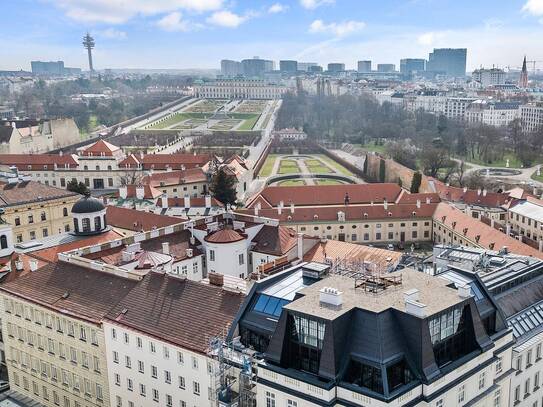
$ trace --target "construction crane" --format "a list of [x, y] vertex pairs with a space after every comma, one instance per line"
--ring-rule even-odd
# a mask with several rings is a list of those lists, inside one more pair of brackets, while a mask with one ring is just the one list
[[536, 64], [538, 63], [542, 63], [543, 61], [543, 60], [529, 60], [531, 61], [526, 61], [527, 64], [532, 64], [532, 72], [536, 73]]

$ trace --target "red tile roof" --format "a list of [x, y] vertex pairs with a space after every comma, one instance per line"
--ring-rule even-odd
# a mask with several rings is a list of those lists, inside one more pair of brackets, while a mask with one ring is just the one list
[[150, 185], [154, 187], [159, 187], [175, 185], [195, 183], [198, 182], [207, 182], [207, 176], [201, 168], [191, 168], [186, 170], [169, 171], [160, 173], [154, 173], [145, 177], [142, 181], [142, 183]]
[[397, 184], [387, 183], [380, 184], [329, 185], [271, 187], [267, 187], [254, 197], [249, 200], [246, 207], [251, 208], [258, 202], [261, 202], [262, 208], [278, 206], [282, 200], [286, 207], [292, 203], [296, 206], [339, 205], [343, 205], [345, 201], [346, 195], [348, 195], [350, 205], [367, 204], [373, 201], [374, 203], [382, 202], [385, 198], [389, 203], [395, 201], [402, 190]]
[[0, 164], [8, 166], [15, 166], [19, 171], [32, 170], [52, 170], [55, 168], [55, 164], [60, 168], [77, 168], [78, 164], [74, 156], [68, 154], [64, 155], [54, 154], [0, 154]]
[[185, 219], [167, 216], [126, 208], [111, 206], [107, 206], [106, 217], [108, 225], [122, 229], [138, 232], [145, 231], [149, 231], [154, 229], [182, 223]]
[[150, 272], [145, 276], [143, 280], [108, 313], [107, 317], [112, 323], [127, 327], [193, 351], [204, 354], [209, 346], [209, 338], [219, 335], [227, 331], [235, 318], [244, 299], [242, 294], [234, 293], [212, 285], [204, 284], [165, 274]]
[[119, 167], [137, 168], [140, 163], [139, 159], [133, 154], [130, 154], [130, 155], [121, 161], [119, 163]]
[[177, 169], [183, 169], [182, 166], [186, 169], [198, 167], [203, 167], [211, 158], [211, 156], [206, 154], [148, 154], [143, 156], [143, 158], [138, 160], [142, 163], [144, 169], [149, 169], [164, 170], [168, 168]]
[[427, 202], [428, 199], [430, 203], [439, 203], [441, 200], [438, 193], [410, 193], [404, 190], [403, 189], [396, 202], [398, 204], [416, 204], [418, 200], [421, 204]]
[[252, 240], [257, 245], [252, 248], [252, 251], [269, 254], [277, 256], [282, 256], [286, 254], [297, 245], [297, 233], [293, 229], [282, 226], [277, 227], [273, 226], [265, 225], [262, 228]]
[[76, 197], [80, 196], [79, 194], [55, 187], [32, 181], [25, 181], [12, 184], [0, 182], [0, 207], [5, 206], [12, 206], [35, 202], [66, 198]]
[[[191, 208], [205, 207], [205, 197], [190, 197], [190, 204]], [[168, 207], [184, 207], [184, 198], [168, 198]], [[217, 200], [216, 198], [212, 197], [211, 200], [211, 207], [224, 207], [224, 204]], [[159, 200], [158, 205], [160, 207], [162, 207], [162, 200]]]
[[496, 229], [466, 214], [447, 203], [443, 202], [437, 206], [434, 216], [434, 220], [443, 224], [447, 227], [455, 230], [459, 235], [463, 235], [466, 239], [483, 248], [496, 250], [500, 250], [504, 246], [508, 247], [509, 251], [516, 254], [536, 257], [543, 259], [543, 253]]
[[83, 156], [113, 156], [113, 153], [121, 149], [120, 148], [104, 140], [101, 139], [96, 142], [88, 147], [83, 149], [80, 154]]
[[219, 244], [227, 243], [231, 243], [239, 241], [246, 239], [246, 237], [238, 232], [232, 229], [221, 229], [208, 235], [205, 238], [206, 241], [212, 243], [221, 243]]
[[51, 263], [36, 271], [29, 273], [8, 283], [0, 285], [0, 290], [54, 310], [65, 315], [69, 315], [98, 324], [106, 314], [112, 308], [137, 285], [138, 281], [128, 279], [103, 272], [85, 268], [63, 262]]
[[[289, 221], [296, 222], [333, 221], [338, 221], [338, 212], [344, 212], [346, 221], [362, 221], [366, 219], [372, 220], [428, 218], [431, 218], [435, 210], [437, 204], [433, 203], [429, 204], [421, 203], [421, 207], [417, 208], [416, 204], [389, 205], [385, 211], [383, 204], [376, 205], [346, 206], [306, 207], [296, 207], [293, 214], [289, 208], [283, 208], [280, 216], [277, 209], [263, 209], [259, 211], [258, 215], [264, 217], [275, 219], [288, 224]], [[237, 212], [254, 215], [254, 210], [244, 209]]]
[[499, 207], [505, 204], [510, 198], [507, 193], [499, 193], [484, 191], [469, 190], [469, 189], [464, 190], [463, 188], [448, 186], [434, 179], [434, 184], [439, 195], [442, 200], [446, 201], [464, 203], [470, 205], [476, 205], [488, 207]]
[[[144, 199], [155, 199], [159, 197], [163, 194], [163, 192], [149, 185], [143, 185], [144, 191]], [[136, 190], [137, 186], [135, 185], [128, 185], [127, 188], [127, 198], [136, 198]], [[119, 197], [119, 191], [117, 191], [114, 195], [115, 197]]]
[[402, 255], [401, 252], [392, 251], [345, 242], [333, 240], [328, 240], [323, 242], [319, 242], [304, 255], [304, 261], [312, 261], [324, 263], [326, 259], [333, 260], [340, 259], [350, 261], [362, 261], [377, 264], [378, 266], [385, 267], [390, 264], [395, 265], [398, 263]]

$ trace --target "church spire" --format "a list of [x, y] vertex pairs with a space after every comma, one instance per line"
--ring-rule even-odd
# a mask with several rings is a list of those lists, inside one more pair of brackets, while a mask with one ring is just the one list
[[527, 88], [528, 84], [528, 76], [527, 65], [526, 56], [524, 56], [524, 58], [522, 68], [520, 75], [519, 82], [519, 87], [522, 88]]

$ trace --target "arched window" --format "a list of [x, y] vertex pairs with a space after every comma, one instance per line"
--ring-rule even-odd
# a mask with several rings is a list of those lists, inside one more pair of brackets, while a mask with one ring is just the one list
[[96, 165], [96, 171], [99, 171], [100, 169], [99, 165]]
[[83, 218], [82, 221], [82, 231], [85, 232], [89, 232], [91, 231], [90, 224], [90, 219], [88, 218]]
[[94, 219], [94, 227], [95, 231], [98, 231], [102, 229], [101, 224], [101, 220], [100, 216], [96, 216]]
[[107, 168], [108, 171], [111, 171], [112, 170], [112, 166], [110, 165], [108, 165]]
[[86, 165], [84, 165], [84, 170], [88, 170], [88, 166]]
[[65, 206], [63, 209], [63, 216], [66, 217], [68, 216], [68, 210]]
[[41, 212], [41, 221], [45, 221], [46, 219], [46, 214], [45, 212]]
[[74, 220], [74, 230], [76, 233], [79, 232], [79, 226], [78, 219], [76, 218], [72, 219]]
[[6, 235], [1, 235], [0, 238], [0, 249], [6, 249], [8, 246], [7, 238]]

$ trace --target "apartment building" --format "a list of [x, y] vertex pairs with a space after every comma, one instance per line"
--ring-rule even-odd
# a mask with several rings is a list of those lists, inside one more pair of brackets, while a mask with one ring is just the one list
[[529, 196], [527, 199], [514, 202], [509, 208], [507, 220], [511, 230], [520, 235], [525, 236], [542, 244], [543, 244], [543, 201]]
[[481, 100], [476, 100], [467, 107], [465, 111], [465, 120], [469, 123], [475, 124], [479, 123], [499, 127], [506, 126], [511, 122], [520, 117], [520, 103], [516, 102], [500, 102]]
[[2, 328], [10, 383], [16, 391], [47, 406], [110, 406], [105, 340], [101, 322], [108, 310], [112, 307], [137, 284], [137, 280], [118, 276], [65, 263], [52, 263], [37, 271], [0, 286], [0, 295], [2, 299]]
[[[210, 400], [215, 400], [215, 372], [218, 368], [218, 363], [208, 356], [211, 339], [229, 327], [237, 313], [244, 298], [242, 293], [225, 290], [221, 287], [195, 282], [170, 275], [151, 272], [107, 315], [104, 324], [111, 405], [128, 407], [158, 405], [167, 407], [212, 405]], [[163, 306], [154, 306], [158, 300]]]
[[448, 119], [459, 120], [464, 120], [466, 111], [468, 107], [472, 102], [476, 100], [475, 98], [467, 97], [447, 97], [444, 114]]
[[76, 193], [31, 181], [27, 177], [9, 178], [7, 182], [0, 182], [0, 208], [3, 212], [3, 219], [12, 226], [13, 239], [16, 243], [20, 243], [66, 232], [72, 229], [72, 218], [71, 211], [72, 207], [81, 196]]
[[527, 133], [534, 132], [539, 129], [543, 126], [543, 103], [534, 103], [520, 106], [520, 117], [522, 121], [523, 127], [523, 131]]
[[282, 95], [289, 90], [286, 86], [265, 83], [266, 81], [258, 79], [244, 79], [236, 78], [234, 79], [222, 79], [211, 82], [207, 82], [194, 85], [194, 96], [199, 98], [212, 99], [280, 99]]
[[256, 405], [273, 406], [333, 406], [338, 405], [361, 406], [373, 405], [432, 406], [470, 405], [477, 406], [504, 406], [508, 402], [513, 336], [495, 305], [491, 305], [488, 314], [478, 311], [483, 303], [493, 304], [479, 282], [473, 286], [455, 285], [446, 280], [409, 269], [381, 275], [357, 277], [350, 268], [335, 268], [317, 263], [304, 263], [256, 282], [246, 299], [228, 338], [239, 338], [241, 353], [254, 349], [260, 352], [255, 355], [258, 377], [254, 384]]

